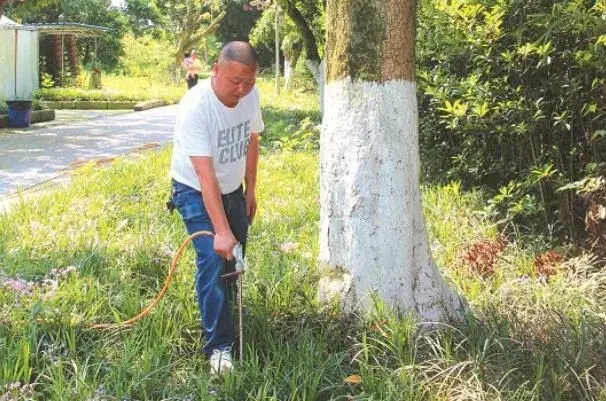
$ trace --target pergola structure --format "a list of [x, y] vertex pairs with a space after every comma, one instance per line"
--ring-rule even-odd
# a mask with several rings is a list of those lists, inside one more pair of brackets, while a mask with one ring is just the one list
[[[46, 52], [45, 56], [49, 57], [53, 60], [56, 67], [55, 76], [56, 80], [63, 84], [65, 77], [65, 62], [66, 44], [69, 57], [69, 65], [70, 69], [74, 75], [78, 75], [78, 57], [76, 43], [76, 37], [85, 37], [94, 38], [94, 54], [93, 63], [95, 62], [99, 43], [98, 39], [112, 29], [104, 27], [93, 25], [66, 22], [57, 23], [30, 24], [26, 25], [33, 28], [39, 32], [42, 40], [48, 40], [50, 43], [50, 51]], [[41, 48], [43, 53], [45, 49]]]
[[19, 24], [4, 16], [0, 16], [0, 63], [4, 68], [0, 69], [0, 96], [10, 100], [26, 100], [31, 99], [32, 94], [39, 86], [39, 67], [41, 51], [40, 39], [47, 40], [51, 43], [50, 49], [42, 49], [43, 55], [50, 58], [54, 66], [55, 79], [62, 84], [64, 80], [66, 67], [64, 57], [67, 40], [71, 71], [77, 75], [78, 63], [77, 50], [75, 37], [95, 37], [93, 63], [96, 58], [99, 37], [112, 29], [93, 25], [65, 22], [57, 23]]

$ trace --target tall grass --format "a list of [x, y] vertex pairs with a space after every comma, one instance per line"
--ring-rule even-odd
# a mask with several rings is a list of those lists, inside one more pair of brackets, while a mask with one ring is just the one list
[[[319, 305], [316, 299], [318, 240], [318, 157], [314, 151], [289, 150], [288, 138], [301, 131], [297, 124], [298, 113], [318, 122], [311, 94], [290, 98], [272, 96], [262, 81], [263, 97], [276, 113], [267, 115], [268, 130], [260, 163], [259, 214], [250, 232], [249, 270], [245, 278], [245, 358], [230, 377], [210, 378], [208, 363], [201, 353], [199, 318], [193, 291], [193, 252], [188, 250], [167, 296], [151, 314], [132, 328], [112, 331], [89, 330], [87, 323], [121, 321], [137, 313], [159, 290], [174, 251], [186, 235], [179, 217], [164, 210], [169, 187], [167, 172], [170, 150], [128, 156], [105, 169], [90, 165], [79, 170], [68, 187], [21, 201], [10, 213], [0, 216], [0, 383], [5, 399], [86, 400], [471, 400], [606, 400], [606, 329], [605, 316], [606, 274], [588, 254], [567, 260], [549, 279], [539, 276], [533, 268], [533, 249], [511, 238], [488, 275], [481, 275], [466, 264], [463, 256], [470, 245], [500, 235], [493, 221], [484, 213], [482, 193], [464, 193], [458, 184], [424, 188], [425, 213], [434, 255], [446, 276], [464, 293], [474, 313], [463, 323], [428, 331], [411, 317], [393, 315], [378, 299], [372, 313], [344, 320], [332, 306]], [[270, 127], [291, 118], [281, 132]]]

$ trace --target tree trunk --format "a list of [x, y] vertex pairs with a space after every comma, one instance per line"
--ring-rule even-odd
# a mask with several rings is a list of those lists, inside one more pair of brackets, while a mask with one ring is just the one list
[[77, 43], [75, 35], [68, 35], [66, 39], [68, 49], [69, 57], [70, 70], [73, 78], [76, 78], [79, 74], [79, 63], [78, 50]]
[[275, 22], [274, 26], [275, 40], [275, 91], [278, 96], [280, 93], [280, 21], [280, 9], [277, 4], [275, 7]]
[[309, 57], [306, 61], [306, 65], [309, 70], [312, 74], [318, 86], [320, 109], [321, 116], [324, 114], [324, 91], [325, 87], [324, 72], [324, 68], [325, 64], [323, 59], [322, 61], [310, 60]]
[[418, 117], [414, 74], [415, 0], [328, 0], [327, 27], [325, 107], [321, 140], [321, 191], [320, 260], [329, 272], [320, 282], [319, 297], [325, 301], [337, 295], [345, 312], [370, 309], [375, 295], [396, 311], [415, 314], [421, 320], [434, 322], [458, 317], [464, 306], [463, 300], [444, 282], [431, 256], [421, 204], [419, 184]]
[[292, 21], [301, 35], [305, 51], [306, 59], [305, 63], [312, 74], [318, 86], [320, 102], [320, 110], [322, 114], [324, 101], [323, 96], [324, 90], [323, 67], [323, 62], [320, 58], [318, 51], [318, 48], [315, 36], [309, 24], [305, 19], [293, 0], [280, 0], [279, 3]]
[[284, 90], [288, 93], [292, 92], [294, 81], [295, 72], [301, 52], [301, 46], [294, 45], [290, 55], [285, 53], [285, 65], [284, 69], [285, 79]]
[[55, 34], [51, 36], [52, 44], [52, 67], [53, 75], [55, 82], [57, 86], [63, 86], [63, 78], [62, 67], [64, 62], [63, 57], [63, 51], [61, 35]]

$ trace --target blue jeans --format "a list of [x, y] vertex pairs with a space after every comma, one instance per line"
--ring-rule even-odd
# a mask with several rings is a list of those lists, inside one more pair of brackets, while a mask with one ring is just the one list
[[[222, 350], [234, 343], [234, 333], [233, 310], [230, 298], [230, 284], [221, 278], [222, 275], [235, 269], [234, 261], [227, 262], [215, 252], [213, 245], [213, 237], [203, 236], [193, 240], [196, 256], [196, 266], [195, 287], [202, 320], [202, 330], [205, 340], [203, 350], [208, 356], [216, 349]], [[182, 183], [172, 180], [172, 201], [179, 212], [189, 234], [204, 230], [214, 231], [210, 218], [204, 205], [201, 192]], [[245, 200], [242, 187], [227, 195], [222, 195], [223, 206], [231, 229], [237, 241], [241, 243], [244, 251], [246, 247], [246, 241], [248, 229], [248, 219], [246, 213]]]

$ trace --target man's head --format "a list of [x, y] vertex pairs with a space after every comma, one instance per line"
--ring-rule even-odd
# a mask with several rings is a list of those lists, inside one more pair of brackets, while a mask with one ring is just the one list
[[196, 55], [196, 50], [192, 49], [190, 53], [192, 58], [196, 58], [197, 54]]
[[218, 61], [212, 66], [213, 78], [213, 87], [219, 99], [228, 107], [233, 107], [245, 96], [252, 90], [255, 84], [258, 64], [258, 57], [256, 52], [252, 46], [246, 42], [234, 41], [226, 44], [221, 51]]

